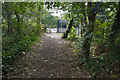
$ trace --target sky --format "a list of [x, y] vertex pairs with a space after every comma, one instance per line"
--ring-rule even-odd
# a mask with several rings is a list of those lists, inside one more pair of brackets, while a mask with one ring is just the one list
[[47, 5], [44, 5], [44, 9], [45, 9], [49, 12], [54, 12], [50, 15], [57, 16], [60, 18], [62, 17], [62, 14], [63, 16], [66, 12], [62, 10], [58, 10], [57, 6], [56, 8], [49, 9], [48, 11], [47, 7], [46, 9]]
[[52, 15], [54, 16], [58, 16], [60, 18], [62, 18], [60, 17], [66, 13], [67, 12], [62, 11], [64, 10], [51, 9], [47, 11], [52, 12], [53, 12]]

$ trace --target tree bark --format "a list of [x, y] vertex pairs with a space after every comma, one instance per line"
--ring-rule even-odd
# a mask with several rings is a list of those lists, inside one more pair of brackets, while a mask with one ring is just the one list
[[16, 19], [17, 17], [18, 26], [17, 31], [18, 29], [18, 34], [20, 34], [20, 19], [18, 13], [17, 15], [17, 11], [15, 11]]
[[7, 32], [10, 33], [11, 29], [10, 22], [10, 16], [8, 8], [7, 11], [7, 22], [8, 28]]
[[84, 40], [82, 49], [83, 53], [85, 56], [85, 57], [87, 60], [88, 62], [90, 55], [90, 48], [92, 36], [91, 34], [94, 30], [94, 26], [96, 14], [94, 14], [94, 12], [91, 7], [92, 7], [92, 3], [90, 2], [88, 2], [88, 4], [87, 8], [89, 9], [87, 13], [88, 14], [88, 18], [89, 24], [85, 27], [87, 27], [87, 30], [84, 31], [86, 32], [84, 36], [83, 36], [85, 40]]
[[12, 31], [11, 24], [10, 23], [11, 19], [11, 15], [12, 13], [8, 8], [8, 7], [4, 5], [9, 5], [5, 2], [3, 6], [5, 7], [6, 13], [7, 17], [6, 15], [7, 21], [8, 28], [7, 31], [9, 33], [13, 32]]
[[[87, 23], [86, 20], [87, 20], [86, 17], [85, 9], [84, 2], [82, 2], [82, 7], [83, 5], [82, 9], [83, 7], [82, 13], [83, 11], [84, 20], [83, 21], [85, 22], [81, 22], [82, 28], [81, 33], [81, 37], [82, 35], [85, 31], [84, 27], [85, 27]], [[85, 24], [85, 25], [84, 26], [84, 24]]]
[[70, 21], [70, 23], [67, 30], [65, 32], [62, 38], [63, 39], [67, 38], [68, 36], [68, 32], [69, 34], [72, 27], [73, 21], [73, 17]]

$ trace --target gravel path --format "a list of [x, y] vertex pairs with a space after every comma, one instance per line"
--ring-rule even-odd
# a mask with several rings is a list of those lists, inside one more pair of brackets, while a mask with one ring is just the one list
[[68, 42], [61, 39], [61, 38], [60, 34], [56, 33], [44, 33], [44, 36], [40, 37], [40, 41], [36, 42], [31, 48], [31, 50], [26, 53], [21, 57], [17, 59], [14, 63], [14, 64], [10, 70], [8, 74], [8, 77], [12, 78], [16, 77], [14, 78], [87, 78], [89, 77], [89, 73], [83, 68], [78, 68], [75, 63], [75, 58], [73, 50], [73, 48], [68, 47]]

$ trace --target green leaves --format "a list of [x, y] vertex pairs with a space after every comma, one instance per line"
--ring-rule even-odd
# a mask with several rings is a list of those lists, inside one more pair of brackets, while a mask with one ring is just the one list
[[43, 24], [48, 25], [52, 25], [53, 26], [57, 24], [58, 17], [56, 17], [50, 14], [53, 14], [49, 12], [46, 12], [43, 17], [42, 22]]
[[[39, 37], [35, 36], [36, 35], [31, 33], [28, 37], [28, 35], [25, 36], [16, 34], [18, 35], [15, 36], [19, 36], [17, 38], [17, 42], [8, 46], [4, 46], [3, 49], [2, 59], [3, 65], [3, 70], [6, 70], [6, 72], [9, 68], [9, 66], [18, 55], [22, 55], [24, 50], [25, 52], [30, 46], [33, 42], [34, 41]], [[3, 75], [5, 73], [4, 71]]]
[[[34, 2], [36, 3], [30, 2], [6, 2], [4, 3], [3, 4], [3, 19], [4, 23], [3, 21], [2, 26], [4, 29], [3, 28], [3, 32], [2, 36], [3, 34], [2, 40], [3, 38], [3, 42], [2, 53], [3, 51], [2, 58], [3, 63], [2, 66], [3, 70], [3, 74], [7, 73], [7, 72], [14, 60], [15, 59], [20, 55], [26, 54], [25, 53], [25, 51], [27, 51], [33, 42], [37, 39], [38, 39], [36, 32], [39, 29], [35, 26], [37, 26], [37, 22], [38, 20], [39, 22], [41, 18], [44, 13], [43, 8], [43, 3], [41, 2], [38, 3]], [[40, 21], [38, 24], [38, 26], [42, 27], [41, 26]], [[18, 30], [20, 30], [20, 32], [18, 35]], [[38, 9], [41, 11], [40, 13], [38, 10]], [[39, 31], [40, 33], [40, 30]]]
[[76, 31], [73, 25], [72, 27], [69, 34], [68, 35], [68, 39], [72, 39], [71, 40], [75, 38], [77, 35]]

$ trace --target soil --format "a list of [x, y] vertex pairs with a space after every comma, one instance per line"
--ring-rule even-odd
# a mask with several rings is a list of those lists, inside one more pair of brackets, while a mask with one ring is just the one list
[[68, 46], [69, 42], [62, 39], [61, 40], [61, 35], [57, 33], [44, 33], [44, 35], [39, 38], [40, 40], [35, 43], [28, 52], [23, 52], [23, 56], [20, 57], [16, 60], [14, 62], [9, 72], [7, 77], [10, 78], [89, 78], [90, 76], [89, 72], [84, 68], [82, 67], [78, 67], [76, 64], [76, 60], [75, 53], [73, 51], [74, 48]]

